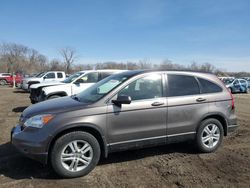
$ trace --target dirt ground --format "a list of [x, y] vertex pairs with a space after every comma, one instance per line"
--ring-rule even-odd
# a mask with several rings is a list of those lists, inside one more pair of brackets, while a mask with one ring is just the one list
[[0, 187], [26, 187], [24, 188], [40, 187], [103, 187], [176, 187], [250, 187], [250, 95], [242, 94], [235, 95], [237, 113], [239, 120], [240, 127], [236, 132], [225, 138], [221, 147], [217, 152], [210, 154], [197, 154], [192, 144], [184, 143], [126, 152], [111, 154], [108, 159], [102, 159], [97, 167], [88, 176], [74, 179], [61, 179], [56, 176], [51, 169], [21, 155], [10, 145], [10, 130], [18, 122], [18, 117], [25, 108], [30, 105], [28, 94], [21, 91], [6, 87], [0, 87]]

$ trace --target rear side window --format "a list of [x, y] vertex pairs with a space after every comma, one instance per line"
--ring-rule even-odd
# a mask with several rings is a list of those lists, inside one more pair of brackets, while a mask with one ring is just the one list
[[194, 76], [181, 75], [177, 75], [169, 74], [168, 77], [168, 94], [170, 97], [175, 96], [180, 96], [193, 95], [200, 94], [200, 90], [199, 85], [197, 81]]
[[211, 82], [211, 81], [206, 80], [201, 78], [198, 78], [199, 81], [201, 85], [201, 89], [202, 93], [214, 93], [221, 92], [222, 90], [222, 88], [216, 84]]
[[2, 76], [12, 76], [9, 74], [2, 74]]
[[63, 74], [61, 73], [57, 73], [57, 78], [63, 78]]

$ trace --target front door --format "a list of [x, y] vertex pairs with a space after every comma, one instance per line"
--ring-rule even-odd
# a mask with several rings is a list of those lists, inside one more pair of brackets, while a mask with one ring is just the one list
[[110, 103], [108, 105], [107, 114], [108, 138], [108, 142], [111, 150], [120, 150], [127, 149], [131, 147], [139, 147], [141, 146], [158, 144], [166, 142], [166, 121], [167, 115], [166, 100], [165, 93], [163, 89], [163, 81], [162, 79], [163, 75], [155, 73], [140, 78], [130, 83], [119, 92], [113, 99], [115, 99], [119, 95], [126, 95], [131, 97], [132, 101], [130, 104], [123, 104], [120, 106]]

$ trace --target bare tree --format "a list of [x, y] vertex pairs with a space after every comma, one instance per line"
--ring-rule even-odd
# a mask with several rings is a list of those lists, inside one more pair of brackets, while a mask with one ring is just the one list
[[68, 47], [66, 47], [60, 50], [60, 54], [62, 55], [64, 63], [65, 63], [66, 68], [66, 72], [69, 73], [70, 73], [71, 69], [71, 68], [73, 64], [76, 59], [76, 50], [72, 48]]
[[25, 57], [27, 53], [28, 49], [28, 47], [21, 45], [13, 43], [2, 43], [0, 47], [1, 51], [1, 55], [2, 59], [4, 59], [7, 64], [7, 72], [11, 72], [22, 71], [23, 68], [22, 65], [23, 64], [25, 63]]
[[142, 60], [141, 59], [138, 63], [139, 68], [142, 69], [151, 69], [152, 67], [152, 62], [151, 64], [150, 60], [146, 59]]
[[59, 61], [61, 60], [56, 59], [52, 59], [50, 62], [50, 70], [52, 71], [56, 71], [63, 70], [63, 66], [61, 62]]

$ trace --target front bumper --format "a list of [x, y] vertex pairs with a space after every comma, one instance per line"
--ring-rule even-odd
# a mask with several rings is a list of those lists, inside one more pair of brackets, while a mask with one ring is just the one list
[[47, 164], [48, 156], [48, 152], [46, 152], [46, 148], [44, 145], [44, 143], [40, 142], [34, 131], [26, 132], [23, 129], [20, 125], [18, 125], [12, 129], [11, 134], [11, 143], [23, 154], [29, 158], [33, 159], [40, 162], [44, 164]]
[[31, 101], [31, 103], [33, 103], [42, 102], [42, 101], [46, 100], [46, 94], [45, 96], [44, 92], [38, 91], [33, 90], [35, 89], [31, 89], [30, 92], [30, 97], [29, 97]]

